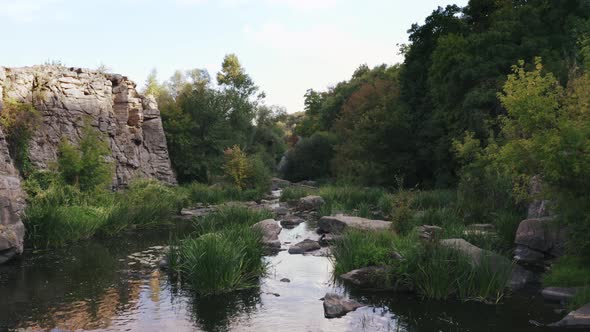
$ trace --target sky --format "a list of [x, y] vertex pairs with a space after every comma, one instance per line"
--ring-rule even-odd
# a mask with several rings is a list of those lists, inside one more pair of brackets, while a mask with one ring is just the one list
[[168, 79], [176, 69], [206, 68], [213, 78], [226, 54], [236, 53], [246, 71], [266, 94], [266, 104], [286, 107], [289, 113], [303, 111], [303, 96], [307, 89], [323, 90], [349, 78], [359, 65], [395, 64], [404, 61], [398, 51], [398, 44], [407, 43], [407, 31], [413, 23], [421, 23], [436, 7], [454, 3], [464, 7], [466, 0], [216, 0], [0, 0], [0, 66], [15, 67], [43, 64], [48, 61], [59, 61], [67, 66], [93, 68], [105, 65], [113, 72], [128, 76], [142, 87], [149, 72], [155, 67], [160, 81]]

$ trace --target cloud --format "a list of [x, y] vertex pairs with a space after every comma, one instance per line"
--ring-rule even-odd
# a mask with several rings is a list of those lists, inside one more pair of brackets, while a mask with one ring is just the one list
[[47, 15], [48, 8], [64, 0], [21, 0], [17, 1], [11, 0], [0, 0], [0, 16], [17, 22], [26, 23], [32, 22], [39, 18], [42, 12], [44, 17], [50, 16], [56, 18], [65, 17], [66, 15], [62, 12], [52, 12], [51, 15]]

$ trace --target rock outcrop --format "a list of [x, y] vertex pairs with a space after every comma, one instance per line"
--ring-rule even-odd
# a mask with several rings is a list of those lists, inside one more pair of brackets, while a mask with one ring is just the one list
[[134, 178], [153, 178], [168, 183], [176, 182], [171, 166], [159, 109], [153, 97], [140, 95], [136, 89], [136, 84], [122, 75], [104, 73], [78, 68], [68, 68], [60, 66], [35, 66], [19, 68], [0, 68], [0, 91], [4, 99], [31, 104], [42, 114], [42, 123], [32, 139], [29, 149], [29, 157], [34, 167], [45, 170], [57, 157], [59, 143], [64, 139], [74, 143], [79, 142], [85, 122], [99, 130], [108, 140], [116, 170], [112, 185], [117, 188], [124, 187]]
[[0, 127], [0, 264], [23, 252], [24, 226], [20, 217], [25, 205], [23, 192], [21, 188], [20, 180], [18, 172], [14, 167], [8, 151], [8, 147], [3, 133]]

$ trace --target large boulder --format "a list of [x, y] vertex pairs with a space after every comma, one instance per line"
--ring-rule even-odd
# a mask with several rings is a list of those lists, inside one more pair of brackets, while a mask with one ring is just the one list
[[362, 230], [374, 231], [391, 230], [392, 224], [391, 222], [382, 220], [375, 220], [358, 217], [342, 215], [337, 215], [335, 216], [326, 216], [321, 218], [318, 223], [318, 228], [320, 232], [327, 233], [342, 233], [347, 228], [352, 228]]
[[306, 239], [292, 246], [287, 251], [291, 254], [302, 254], [309, 251], [319, 250], [321, 248], [320, 244], [316, 241], [310, 239]]
[[278, 237], [282, 229], [276, 220], [272, 219], [267, 219], [256, 223], [251, 227], [255, 229], [259, 229], [262, 233], [262, 240], [264, 245], [268, 247], [273, 249], [277, 249], [281, 247], [280, 241]]
[[22, 190], [18, 172], [13, 165], [9, 153], [7, 143], [0, 127], [0, 264], [5, 262], [22, 253], [23, 249], [23, 242], [25, 233], [25, 229], [21, 219], [21, 215], [25, 206], [24, 194]]
[[454, 249], [466, 255], [469, 259], [472, 266], [478, 266], [483, 263], [488, 264], [493, 271], [506, 271], [510, 268], [511, 264], [510, 260], [491, 251], [482, 249], [470, 243], [463, 239], [445, 239], [440, 241], [440, 244], [446, 247]]
[[43, 122], [35, 132], [29, 144], [29, 158], [33, 166], [38, 169], [47, 169], [57, 160], [60, 142], [64, 139], [75, 144], [81, 140], [82, 128], [87, 122], [104, 136], [110, 146], [115, 170], [112, 183], [113, 187], [126, 187], [134, 178], [152, 178], [168, 183], [176, 183], [175, 175], [172, 169], [168, 153], [167, 144], [157, 103], [152, 96], [143, 96], [137, 91], [135, 83], [124, 76], [103, 73], [87, 69], [58, 66], [35, 66], [19, 68], [4, 68], [0, 76], [1, 96], [15, 101], [33, 105], [42, 114]]
[[518, 263], [524, 266], [536, 268], [543, 268], [549, 264], [549, 260], [564, 254], [567, 237], [567, 230], [559, 225], [550, 218], [540, 218], [538, 219], [528, 219], [524, 220], [520, 223], [516, 233], [515, 240], [516, 246], [514, 260]]
[[548, 326], [555, 327], [573, 328], [580, 329], [590, 329], [590, 302], [582, 307], [576, 310], [569, 313], [566, 317], [559, 321], [550, 325]]
[[319, 210], [321, 206], [325, 203], [324, 199], [319, 196], [311, 195], [304, 197], [300, 198], [298, 205], [298, 210], [304, 211], [315, 210]]
[[328, 293], [324, 296], [323, 301], [324, 314], [326, 318], [334, 318], [341, 317], [347, 314], [347, 313], [355, 310], [363, 305], [353, 300], [348, 299], [340, 295], [332, 293]]

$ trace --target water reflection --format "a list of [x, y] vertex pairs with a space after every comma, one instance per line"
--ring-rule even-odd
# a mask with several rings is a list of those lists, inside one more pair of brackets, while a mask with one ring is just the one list
[[[262, 280], [259, 288], [209, 297], [200, 297], [182, 287], [179, 281], [142, 262], [156, 255], [158, 248], [167, 243], [173, 230], [137, 233], [111, 240], [94, 240], [61, 250], [55, 250], [33, 254], [29, 252], [23, 259], [0, 267], [0, 329], [27, 328], [31, 331], [54, 329], [60, 331], [82, 330], [105, 331], [371, 331], [542, 331], [528, 323], [531, 319], [546, 323], [561, 318], [537, 297], [508, 298], [503, 305], [493, 306], [477, 303], [421, 301], [414, 296], [363, 292], [333, 283], [331, 262], [328, 257], [316, 256], [291, 255], [284, 251], [266, 258], [272, 266], [269, 275]], [[328, 291], [344, 292], [354, 299], [369, 305], [338, 319], [324, 319], [321, 298]], [[283, 230], [280, 241], [296, 243], [306, 238], [317, 238], [313, 227], [304, 223], [291, 230]], [[288, 278], [291, 282], [282, 282], [282, 278]]]

